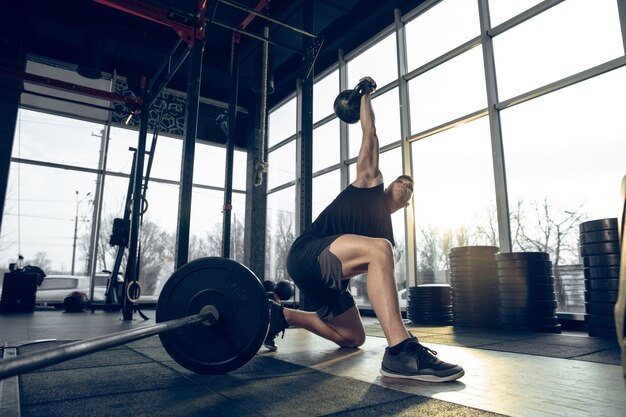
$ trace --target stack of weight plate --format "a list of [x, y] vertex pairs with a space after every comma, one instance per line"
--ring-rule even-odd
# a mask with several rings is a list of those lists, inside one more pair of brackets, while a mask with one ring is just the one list
[[450, 285], [446, 284], [424, 284], [409, 288], [408, 313], [408, 317], [413, 323], [418, 324], [452, 325], [452, 294]]
[[590, 336], [609, 337], [615, 337], [616, 333], [614, 314], [614, 308], [617, 300], [620, 264], [620, 252], [617, 221], [616, 217], [584, 222], [579, 225], [580, 237], [580, 254], [583, 261], [585, 284], [585, 303], [586, 319]]
[[478, 327], [495, 327], [499, 326], [498, 307], [498, 286], [495, 256], [499, 248], [492, 246], [465, 246], [452, 248], [449, 255], [450, 263], [450, 276], [453, 299], [453, 324], [457, 326]]
[[500, 318], [501, 326], [506, 329], [538, 332], [561, 333], [561, 326], [556, 315], [557, 303], [554, 288], [554, 279], [551, 262], [547, 253], [541, 252], [517, 252], [515, 253], [500, 253], [495, 256], [497, 265], [499, 288], [500, 310]]

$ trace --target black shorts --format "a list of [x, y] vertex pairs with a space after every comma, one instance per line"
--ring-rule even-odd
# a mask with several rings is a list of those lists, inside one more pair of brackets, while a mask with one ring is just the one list
[[327, 321], [347, 311], [355, 305], [354, 299], [347, 289], [348, 280], [343, 278], [341, 261], [329, 250], [330, 244], [340, 235], [313, 239], [307, 242], [296, 242], [290, 251], [287, 261], [288, 272], [296, 285], [301, 290], [304, 310], [316, 312], [322, 321]]

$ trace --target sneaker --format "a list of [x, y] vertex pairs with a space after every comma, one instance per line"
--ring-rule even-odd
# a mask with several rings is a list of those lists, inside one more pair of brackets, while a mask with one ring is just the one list
[[280, 304], [273, 301], [269, 301], [270, 307], [270, 322], [268, 332], [264, 341], [264, 345], [268, 350], [272, 351], [276, 351], [277, 347], [274, 340], [278, 334], [282, 332], [282, 337], [284, 337], [284, 330], [289, 327], [284, 315], [283, 311], [284, 307]]
[[457, 365], [447, 363], [440, 360], [436, 357], [437, 352], [420, 344], [416, 338], [412, 336], [410, 340], [403, 345], [403, 350], [395, 355], [392, 355], [389, 348], [386, 348], [380, 372], [384, 376], [398, 378], [412, 379], [429, 382], [442, 382], [455, 380], [463, 376], [465, 372], [463, 368]]

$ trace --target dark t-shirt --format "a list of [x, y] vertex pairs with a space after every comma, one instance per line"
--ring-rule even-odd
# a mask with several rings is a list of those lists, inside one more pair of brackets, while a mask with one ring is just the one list
[[377, 187], [365, 188], [360, 188], [350, 185], [339, 194], [333, 201], [292, 245], [287, 262], [288, 271], [294, 280], [305, 275], [312, 275], [318, 269], [317, 258], [321, 252], [339, 236], [345, 234], [355, 234], [369, 237], [386, 238], [394, 245], [393, 233], [390, 210], [384, 192], [384, 185], [380, 183]]

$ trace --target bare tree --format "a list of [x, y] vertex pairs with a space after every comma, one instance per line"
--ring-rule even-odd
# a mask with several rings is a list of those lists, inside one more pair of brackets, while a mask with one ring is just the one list
[[529, 204], [532, 214], [529, 214], [525, 204], [522, 200], [518, 200], [514, 209], [511, 213], [513, 250], [522, 252], [537, 251], [548, 253], [552, 261], [555, 281], [555, 290], [559, 304], [565, 305], [567, 297], [559, 267], [566, 262], [578, 263], [578, 227], [580, 223], [586, 216], [582, 211], [582, 205], [573, 210], [567, 210], [554, 206], [546, 196], [542, 201], [534, 201]]
[[266, 279], [272, 279], [276, 281], [284, 280], [290, 278], [286, 269], [286, 262], [288, 253], [292, 243], [295, 239], [294, 224], [293, 213], [285, 211], [277, 211], [278, 214], [275, 226], [266, 235], [266, 246], [273, 254], [275, 270], [270, 272], [271, 267], [268, 262], [265, 269]]

